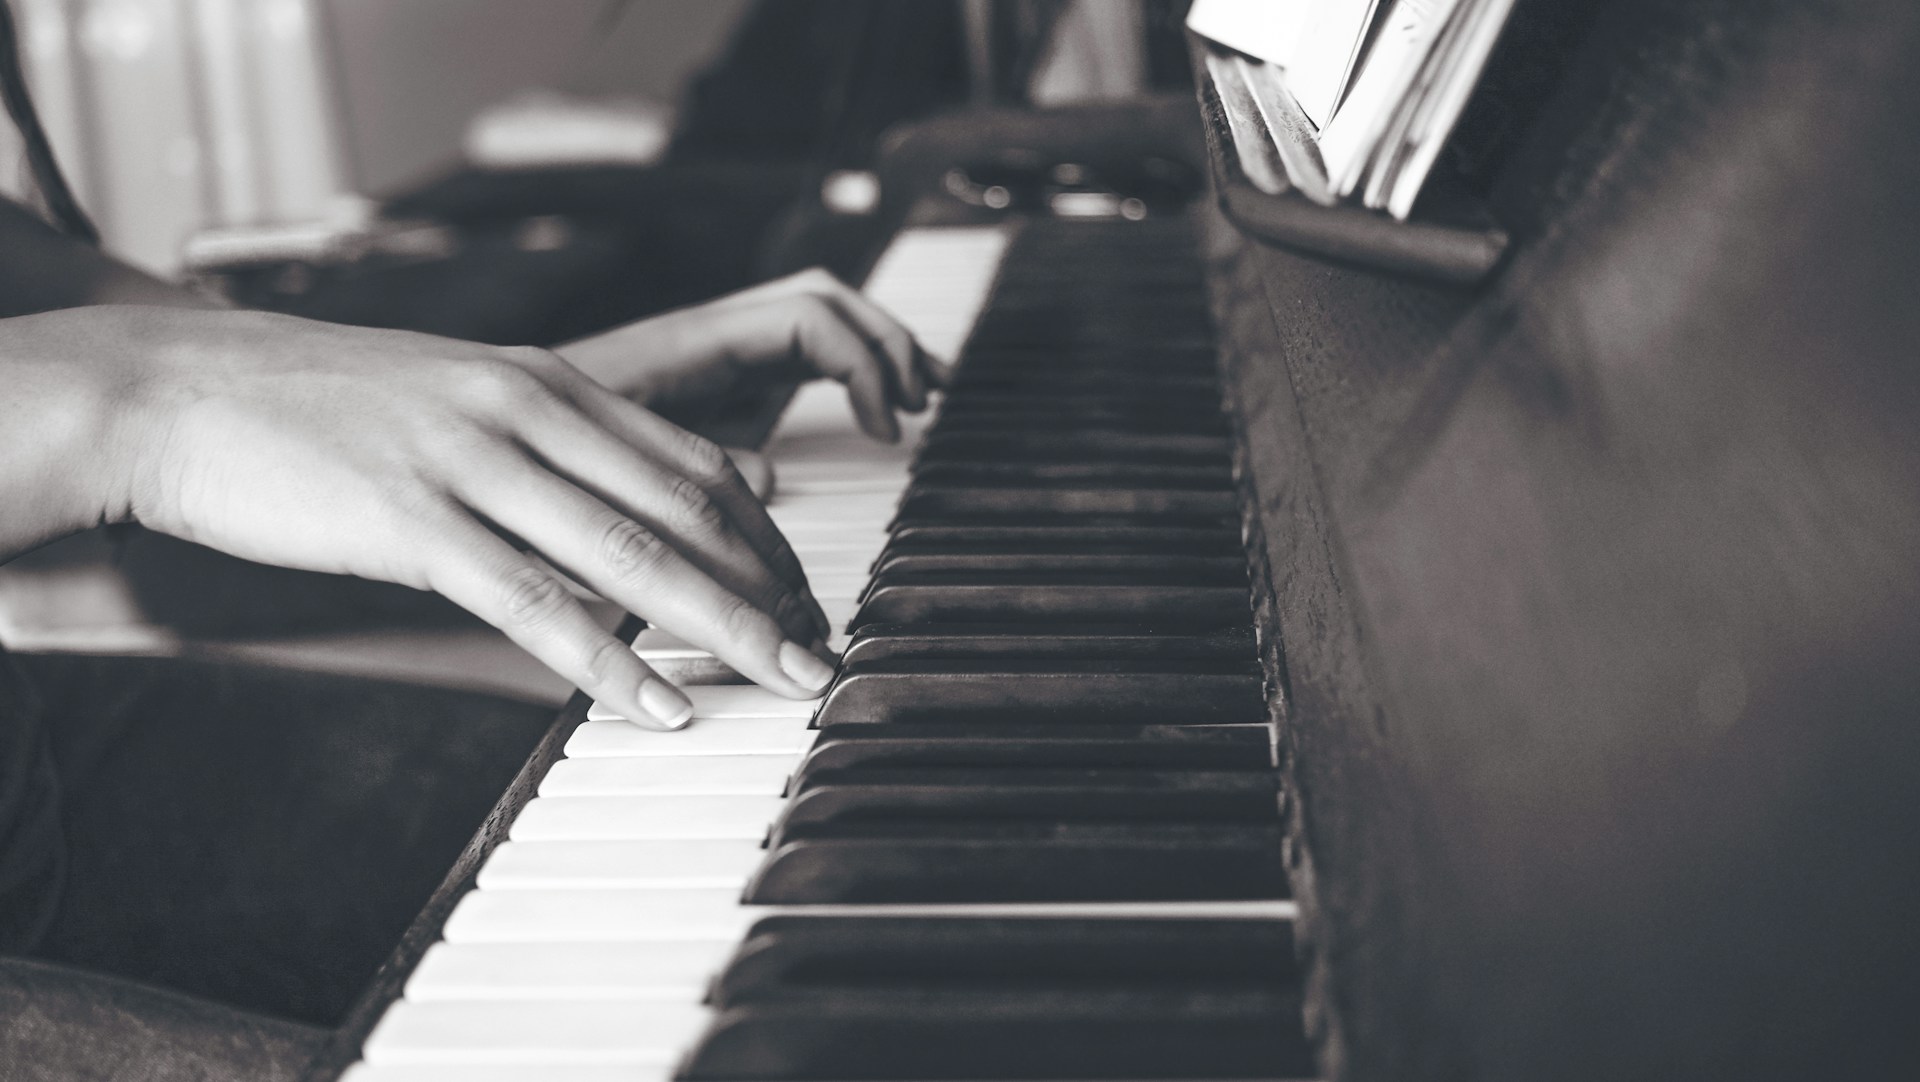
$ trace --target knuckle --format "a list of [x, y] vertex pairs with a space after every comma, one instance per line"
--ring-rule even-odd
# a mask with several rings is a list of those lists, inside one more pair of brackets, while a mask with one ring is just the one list
[[734, 596], [725, 603], [721, 616], [721, 630], [729, 641], [743, 643], [753, 641], [760, 637], [770, 620], [768, 616], [743, 598]]
[[582, 670], [589, 688], [601, 686], [619, 665], [623, 664], [630, 653], [630, 648], [614, 639], [604, 639], [590, 650]]
[[774, 619], [783, 627], [805, 626], [811, 619], [804, 610], [798, 597], [791, 592], [782, 591], [774, 605]]
[[734, 472], [732, 460], [720, 446], [712, 441], [688, 432], [685, 445], [681, 451], [680, 460], [685, 479], [695, 486], [703, 488], [722, 484], [731, 480]]
[[663, 544], [658, 537], [637, 523], [626, 519], [622, 519], [609, 526], [601, 540], [601, 558], [605, 566], [624, 582], [645, 576], [656, 569], [663, 555]]
[[566, 361], [558, 354], [548, 349], [530, 346], [504, 347], [503, 352], [510, 362], [525, 371], [543, 376], [550, 376], [565, 370], [568, 366]]
[[489, 359], [466, 364], [460, 374], [461, 394], [467, 402], [487, 412], [508, 411], [522, 406], [531, 398], [540, 394], [544, 388], [540, 381], [525, 368], [503, 359]]
[[671, 482], [669, 494], [676, 525], [689, 534], [708, 538], [721, 532], [725, 522], [723, 514], [703, 487], [689, 477], [678, 477]]
[[507, 574], [500, 583], [503, 610], [510, 623], [519, 628], [533, 628], [550, 624], [564, 612], [571, 599], [565, 588], [550, 575], [533, 566], [522, 566]]

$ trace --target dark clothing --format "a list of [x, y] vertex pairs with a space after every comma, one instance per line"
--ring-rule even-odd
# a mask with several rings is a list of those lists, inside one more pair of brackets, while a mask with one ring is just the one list
[[0, 747], [9, 757], [0, 772], [0, 866], [8, 959], [0, 959], [0, 1065], [39, 1064], [47, 1078], [110, 1077], [116, 1063], [175, 1062], [179, 1077], [267, 1076], [308, 1054], [324, 1029], [339, 1020], [436, 886], [551, 721], [552, 709], [436, 689], [169, 659], [18, 655], [0, 683]]
[[0, 955], [18, 953], [31, 948], [43, 937], [52, 918], [63, 879], [64, 844], [59, 829], [57, 782], [37, 715], [39, 706], [33, 703], [11, 657], [0, 651]]

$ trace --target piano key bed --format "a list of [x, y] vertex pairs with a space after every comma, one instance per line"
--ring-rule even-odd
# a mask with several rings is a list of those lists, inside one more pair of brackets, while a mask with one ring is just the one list
[[[933, 419], [917, 418], [897, 448], [858, 435], [838, 387], [814, 384], [797, 396], [768, 450], [780, 477], [771, 509], [842, 635], [843, 670], [821, 703], [795, 703], [743, 684], [691, 687], [696, 719], [681, 733], [650, 733], [595, 710], [565, 716], [394, 960], [316, 1077], [371, 1082], [450, 1080], [1288, 1078], [1313, 1074], [1294, 962], [1278, 788], [1200, 268], [1183, 222], [1147, 221], [906, 230], [883, 257], [867, 287], [940, 355], [966, 349], [957, 380]], [[666, 664], [699, 654], [670, 635], [647, 629], [634, 648]]]

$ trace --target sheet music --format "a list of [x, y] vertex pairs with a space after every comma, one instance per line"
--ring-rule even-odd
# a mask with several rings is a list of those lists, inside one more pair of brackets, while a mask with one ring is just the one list
[[1345, 197], [1357, 190], [1399, 107], [1416, 80], [1461, 0], [1396, 0], [1351, 91], [1335, 119], [1321, 130], [1320, 149], [1334, 189]]
[[1325, 0], [1315, 6], [1286, 69], [1286, 82], [1302, 110], [1317, 127], [1324, 130], [1336, 114], [1336, 109], [1353, 73], [1361, 47], [1379, 5], [1379, 0]]
[[1187, 27], [1199, 35], [1284, 69], [1287, 86], [1303, 112], [1316, 128], [1325, 128], [1349, 82], [1363, 42], [1380, 0], [1200, 0], [1190, 10]]
[[1289, 66], [1302, 29], [1312, 8], [1311, 0], [1195, 0], [1186, 20], [1188, 29], [1214, 42], [1284, 68]]
[[1369, 205], [1386, 207], [1395, 217], [1406, 220], [1441, 149], [1465, 109], [1512, 10], [1515, 0], [1475, 0], [1466, 24], [1437, 51], [1435, 84], [1427, 89], [1385, 185], [1385, 199], [1369, 201]]

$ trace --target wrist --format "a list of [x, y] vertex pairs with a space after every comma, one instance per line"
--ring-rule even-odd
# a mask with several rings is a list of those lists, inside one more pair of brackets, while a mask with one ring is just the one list
[[117, 422], [117, 395], [111, 374], [89, 354], [99, 344], [70, 313], [59, 312], [0, 321], [0, 381], [8, 390], [0, 406], [0, 500], [9, 510], [0, 523], [0, 560], [65, 535], [123, 518], [125, 484], [118, 463], [126, 461], [125, 439]]

